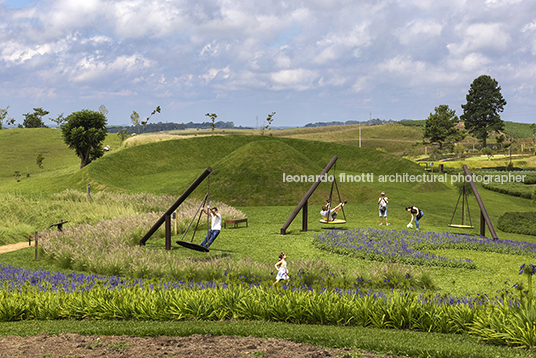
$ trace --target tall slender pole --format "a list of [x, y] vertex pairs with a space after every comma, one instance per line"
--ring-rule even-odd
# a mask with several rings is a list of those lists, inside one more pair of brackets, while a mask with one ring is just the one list
[[361, 148], [361, 122], [359, 122], [359, 148]]

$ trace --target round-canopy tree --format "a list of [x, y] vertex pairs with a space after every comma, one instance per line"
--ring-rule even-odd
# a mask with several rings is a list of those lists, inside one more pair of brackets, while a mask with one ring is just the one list
[[81, 158], [81, 162], [80, 169], [95, 160], [103, 156], [104, 152], [102, 147], [102, 143], [106, 137], [106, 118], [104, 114], [98, 111], [84, 109], [80, 111], [71, 113], [65, 120], [65, 122], [61, 127], [65, 143], [71, 148], [75, 150], [77, 155]]
[[423, 136], [424, 139], [429, 139], [430, 143], [439, 143], [439, 149], [443, 149], [443, 144], [453, 142], [457, 142], [465, 138], [465, 134], [456, 127], [459, 121], [454, 109], [450, 109], [448, 105], [441, 105], [435, 108], [435, 113], [430, 113], [429, 117], [425, 121]]
[[468, 94], [466, 96], [467, 104], [461, 106], [464, 112], [460, 117], [465, 123], [465, 129], [483, 142], [483, 147], [486, 147], [487, 138], [491, 132], [497, 132], [504, 129], [504, 122], [500, 117], [499, 113], [503, 112], [506, 102], [501, 93], [501, 88], [496, 80], [487, 75], [482, 75], [474, 80], [470, 87]]

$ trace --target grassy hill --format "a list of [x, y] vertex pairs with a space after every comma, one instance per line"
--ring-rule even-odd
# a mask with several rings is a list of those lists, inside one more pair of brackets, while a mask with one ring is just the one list
[[[289, 205], [298, 202], [313, 182], [283, 182], [283, 175], [319, 175], [334, 155], [339, 157], [335, 168], [330, 174], [336, 173], [340, 190], [346, 198], [354, 202], [363, 202], [372, 199], [368, 183], [359, 182], [345, 183], [340, 180], [340, 174], [355, 176], [363, 173], [381, 175], [398, 173], [421, 174], [423, 169], [412, 162], [390, 154], [370, 149], [340, 144], [285, 138], [235, 135], [231, 136], [213, 136], [171, 140], [127, 148], [108, 155], [94, 162], [67, 180], [68, 186], [82, 188], [89, 182], [99, 189], [123, 190], [129, 192], [145, 191], [155, 193], [180, 194], [208, 165], [213, 168], [211, 191], [217, 198], [238, 205]], [[318, 189], [319, 196], [313, 202], [323, 202], [329, 195], [331, 186], [327, 183]], [[202, 197], [207, 188], [203, 184], [195, 196]], [[441, 184], [431, 185], [428, 190], [439, 189]]]

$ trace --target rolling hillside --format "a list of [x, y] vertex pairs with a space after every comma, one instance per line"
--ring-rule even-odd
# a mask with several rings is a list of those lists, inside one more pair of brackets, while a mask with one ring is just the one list
[[[82, 188], [89, 182], [99, 189], [123, 190], [129, 192], [144, 191], [158, 193], [180, 194], [206, 167], [211, 166], [214, 170], [211, 180], [211, 191], [217, 198], [238, 205], [288, 205], [298, 202], [313, 182], [283, 182], [283, 173], [293, 175], [319, 175], [334, 155], [339, 157], [336, 166], [337, 180], [341, 174], [356, 176], [363, 173], [376, 175], [400, 173], [421, 174], [423, 169], [412, 162], [384, 152], [340, 144], [283, 138], [238, 135], [234, 136], [212, 136], [163, 141], [124, 149], [110, 154], [91, 164], [68, 179], [68, 185]], [[373, 199], [368, 183], [340, 183], [339, 187], [346, 197], [355, 202], [363, 202]], [[318, 188], [318, 195], [313, 202], [321, 202], [328, 198], [331, 186], [327, 183]], [[432, 190], [440, 188], [442, 184], [435, 184], [427, 188], [421, 186], [421, 190]], [[202, 197], [207, 188], [203, 185], [195, 195]]]

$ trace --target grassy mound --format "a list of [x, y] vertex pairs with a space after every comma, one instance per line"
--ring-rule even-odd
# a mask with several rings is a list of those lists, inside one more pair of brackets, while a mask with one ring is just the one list
[[[335, 154], [339, 157], [336, 167], [330, 174], [336, 174], [339, 181], [342, 173], [353, 176], [365, 173], [384, 175], [399, 173], [422, 174], [422, 169], [412, 162], [384, 152], [340, 144], [285, 138], [237, 135], [233, 136], [218, 136], [198, 137], [166, 141], [128, 148], [110, 154], [96, 161], [74, 175], [71, 179], [71, 186], [83, 188], [87, 182], [94, 183], [97, 190], [106, 188], [136, 192], [144, 191], [154, 193], [181, 194], [208, 165], [215, 169], [210, 190], [218, 199], [238, 205], [285, 205], [298, 203], [313, 182], [283, 182], [283, 173], [293, 175], [318, 175]], [[341, 195], [354, 202], [363, 202], [372, 199], [367, 183], [340, 184]], [[313, 199], [315, 204], [322, 202], [329, 196], [330, 184], [324, 184], [318, 190], [318, 196]], [[433, 184], [421, 190], [437, 190], [442, 184]], [[206, 185], [201, 186], [195, 196], [202, 196], [202, 191], [206, 191]]]
[[499, 218], [498, 223], [498, 228], [505, 232], [536, 236], [536, 212], [507, 212]]
[[16, 128], [0, 130], [0, 168], [0, 178], [8, 178], [14, 176], [15, 171], [19, 171], [23, 177], [29, 176], [38, 175], [41, 171], [36, 162], [37, 155], [40, 154], [44, 157], [42, 171], [58, 170], [63, 168], [81, 163], [78, 158], [64, 143], [61, 136], [61, 131], [57, 129], [45, 128]]

